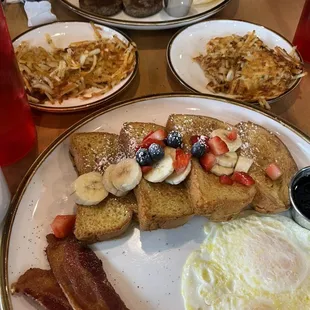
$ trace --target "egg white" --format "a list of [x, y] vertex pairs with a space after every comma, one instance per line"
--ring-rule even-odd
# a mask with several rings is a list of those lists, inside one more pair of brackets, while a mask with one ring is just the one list
[[296, 224], [293, 220], [281, 215], [269, 216], [262, 216], [253, 214], [225, 223], [208, 223], [205, 228], [206, 238], [200, 248], [189, 256], [184, 266], [182, 278], [182, 292], [186, 310], [272, 310], [276, 309], [291, 310], [297, 310], [310, 309], [310, 232]]

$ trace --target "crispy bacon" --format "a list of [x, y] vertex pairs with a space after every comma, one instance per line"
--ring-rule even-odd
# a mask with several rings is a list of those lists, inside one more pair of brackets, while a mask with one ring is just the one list
[[46, 251], [48, 260], [54, 275], [71, 305], [74, 309], [93, 310], [129, 310], [109, 282], [103, 269], [101, 261], [91, 249], [77, 240], [74, 236], [70, 236], [64, 239], [57, 239], [53, 234], [47, 235], [48, 246]]
[[51, 270], [44, 270], [37, 268], [31, 268], [19, 277], [18, 281], [12, 285], [12, 293], [21, 293], [33, 299], [46, 309], [49, 310], [73, 310], [57, 282]]

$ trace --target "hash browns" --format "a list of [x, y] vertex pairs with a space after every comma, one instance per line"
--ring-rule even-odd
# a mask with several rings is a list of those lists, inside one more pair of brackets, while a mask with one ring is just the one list
[[43, 47], [37, 46], [30, 46], [29, 42], [23, 41], [16, 50], [16, 55], [20, 70], [24, 80], [29, 101], [36, 103], [44, 103], [48, 101], [52, 103], [61, 103], [63, 100], [74, 97], [78, 97], [82, 99], [87, 99], [105, 94], [126, 77], [134, 70], [136, 62], [136, 46], [133, 44], [126, 44], [114, 35], [113, 38], [103, 38], [95, 25], [91, 24], [94, 30], [96, 40], [76, 42], [71, 43], [67, 48], [57, 48], [49, 35], [45, 36], [52, 51], [47, 51]]
[[295, 55], [295, 48], [289, 55], [284, 49], [277, 47], [270, 49], [255, 35], [254, 31], [243, 36], [233, 35], [222, 37], [217, 37], [209, 41], [206, 46], [206, 55], [200, 55], [194, 59], [201, 67], [209, 81], [206, 86], [208, 90], [214, 93], [222, 93], [243, 101], [250, 102], [258, 101], [263, 106], [269, 108], [267, 101], [280, 95], [286, 91], [295, 83], [297, 79], [305, 75], [301, 61]]

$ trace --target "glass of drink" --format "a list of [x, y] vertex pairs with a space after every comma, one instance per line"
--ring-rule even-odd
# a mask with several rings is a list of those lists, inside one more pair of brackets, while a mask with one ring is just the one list
[[298, 25], [296, 31], [293, 41], [293, 44], [296, 45], [298, 50], [302, 56], [304, 60], [305, 61], [310, 63], [310, 0], [306, 0], [304, 6]]
[[26, 94], [22, 78], [18, 66], [9, 33], [2, 5], [0, 4], [0, 167], [12, 164], [23, 157], [31, 150], [35, 143], [36, 139], [36, 132]]

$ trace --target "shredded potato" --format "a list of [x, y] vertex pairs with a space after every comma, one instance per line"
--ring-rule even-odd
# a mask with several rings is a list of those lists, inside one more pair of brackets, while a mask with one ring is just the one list
[[16, 56], [24, 81], [29, 101], [36, 103], [60, 103], [64, 100], [69, 98], [76, 97], [87, 99], [105, 94], [129, 75], [134, 69], [136, 61], [136, 46], [133, 44], [126, 44], [116, 36], [112, 38], [103, 38], [97, 28], [92, 24], [95, 35], [95, 40], [89, 41], [73, 42], [66, 48], [62, 49], [56, 47], [50, 35], [46, 34], [46, 39], [52, 51], [48, 51], [39, 46], [31, 46], [25, 41], [21, 43], [16, 50]]
[[278, 46], [273, 49], [268, 48], [255, 34], [255, 30], [242, 37], [237, 35], [233, 35], [224, 37], [217, 37], [209, 41], [206, 46], [206, 55], [201, 55], [193, 59], [200, 65], [209, 81], [206, 86], [212, 93], [221, 93], [248, 102], [253, 102], [257, 101], [266, 108], [270, 108], [267, 100], [274, 98], [282, 94], [292, 86], [298, 78], [302, 77], [307, 74], [303, 70], [302, 64], [296, 56], [295, 49], [289, 54]]

